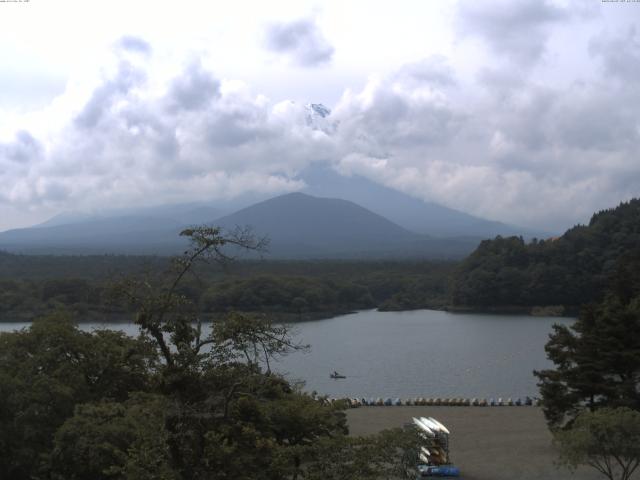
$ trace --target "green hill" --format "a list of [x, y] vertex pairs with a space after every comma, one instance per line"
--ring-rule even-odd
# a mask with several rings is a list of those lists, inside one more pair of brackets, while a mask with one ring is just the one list
[[637, 256], [640, 248], [640, 199], [634, 199], [613, 209], [604, 210], [594, 214], [588, 225], [573, 227], [560, 237], [544, 240], [534, 240], [527, 244], [521, 237], [497, 237], [493, 240], [485, 240], [453, 273], [451, 288], [451, 302], [454, 308], [525, 307], [559, 305], [571, 308], [600, 299], [612, 275], [627, 257]]

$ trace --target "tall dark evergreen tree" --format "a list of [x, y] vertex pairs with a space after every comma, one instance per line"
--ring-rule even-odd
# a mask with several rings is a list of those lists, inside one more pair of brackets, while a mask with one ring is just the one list
[[640, 411], [640, 252], [634, 251], [619, 260], [615, 276], [610, 280], [611, 290], [600, 303], [584, 307], [578, 320], [570, 327], [556, 325], [545, 348], [549, 358], [557, 368], [537, 372], [545, 415], [550, 425], [556, 427], [570, 423], [580, 411], [587, 409], [594, 410], [600, 407], [628, 407]]

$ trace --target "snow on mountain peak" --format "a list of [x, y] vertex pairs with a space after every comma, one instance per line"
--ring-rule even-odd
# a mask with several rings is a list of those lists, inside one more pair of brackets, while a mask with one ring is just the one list
[[306, 108], [310, 110], [315, 114], [321, 116], [319, 117], [325, 118], [331, 114], [331, 110], [322, 104], [317, 104], [311, 103], [307, 105], [306, 104]]
[[305, 104], [306, 116], [306, 124], [313, 129], [322, 131], [328, 135], [336, 131], [336, 123], [327, 118], [331, 115], [331, 110], [322, 104], [311, 103], [306, 105]]

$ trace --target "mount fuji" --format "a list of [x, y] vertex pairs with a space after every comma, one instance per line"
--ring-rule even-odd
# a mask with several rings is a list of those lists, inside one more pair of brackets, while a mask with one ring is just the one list
[[[280, 258], [410, 257], [445, 258], [459, 258], [472, 251], [481, 239], [515, 235], [544, 238], [552, 235], [478, 217], [431, 202], [427, 202], [358, 175], [343, 176], [326, 161], [309, 159], [308, 167], [293, 177], [304, 186], [299, 193], [283, 195], [269, 199], [267, 195], [249, 191], [232, 200], [104, 210], [92, 213], [64, 212], [41, 224], [0, 233], [0, 249], [25, 253], [106, 253], [171, 254], [184, 247], [184, 240], [177, 237], [181, 228], [198, 224], [215, 224], [230, 228], [235, 225], [252, 226], [258, 235], [266, 234], [272, 238], [273, 256]], [[304, 105], [302, 121], [310, 128], [332, 136], [340, 124], [332, 118], [331, 110], [318, 102]]]

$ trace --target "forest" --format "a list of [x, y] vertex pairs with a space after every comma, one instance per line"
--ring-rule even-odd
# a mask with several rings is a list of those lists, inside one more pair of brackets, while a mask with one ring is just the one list
[[[640, 200], [595, 214], [587, 226], [573, 227], [560, 238], [525, 242], [519, 237], [488, 239], [463, 263], [388, 261], [228, 262], [215, 247], [227, 241], [218, 229], [205, 227], [182, 232], [192, 240], [192, 248], [177, 258], [104, 256], [74, 257], [0, 255], [0, 306], [3, 319], [34, 320], [29, 328], [0, 335], [0, 478], [20, 479], [138, 479], [223, 478], [306, 479], [411, 478], [415, 462], [415, 431], [398, 429], [367, 437], [348, 436], [343, 404], [317, 397], [270, 371], [270, 361], [307, 346], [293, 342], [284, 320], [306, 320], [362, 308], [390, 309], [556, 305], [583, 307], [573, 330], [557, 327], [546, 348], [557, 369], [538, 372], [545, 416], [565, 451], [574, 448], [573, 416], [589, 401], [595, 406], [637, 409], [637, 339], [628, 334], [628, 327], [637, 321], [640, 254]], [[109, 329], [84, 332], [77, 327], [77, 320], [133, 319], [142, 332], [137, 339]], [[203, 336], [200, 323], [216, 317], [210, 334]], [[576, 425], [590, 420], [578, 415]], [[603, 330], [611, 341], [600, 341]], [[201, 262], [208, 253], [215, 261]]]
[[[640, 247], [640, 200], [636, 199], [594, 214], [588, 225], [575, 226], [559, 237], [525, 242], [522, 237], [500, 237], [483, 241], [471, 255], [461, 262], [416, 260], [307, 260], [276, 261], [242, 260], [225, 265], [208, 265], [181, 283], [181, 293], [190, 299], [203, 315], [212, 318], [231, 311], [267, 313], [281, 320], [292, 321], [325, 318], [360, 309], [405, 310], [425, 308], [461, 310], [467, 309], [488, 310], [512, 309], [528, 313], [537, 307], [557, 307], [552, 313], [576, 314], [582, 304], [600, 299], [619, 262]], [[110, 295], [110, 286], [126, 276], [165, 275], [171, 270], [169, 258], [110, 255], [80, 256], [41, 256], [17, 255], [0, 252], [0, 321], [21, 321], [58, 309], [68, 311], [80, 321], [130, 320], [132, 312], [127, 305]]]
[[[360, 309], [379, 308], [389, 310], [420, 308], [442, 308], [447, 302], [448, 277], [455, 263], [423, 261], [239, 261], [226, 266], [210, 265], [203, 267], [197, 276], [189, 276], [181, 285], [181, 292], [197, 305], [204, 315], [214, 316], [228, 311], [265, 312], [290, 321], [328, 317]], [[140, 276], [165, 274], [170, 266], [168, 258], [159, 257], [89, 256], [64, 257], [0, 254], [0, 321], [21, 321], [57, 309], [69, 311], [80, 321], [116, 320], [130, 320], [132, 312], [120, 301], [109, 294], [111, 285], [127, 275]]]
[[[220, 260], [214, 248], [227, 241], [217, 230], [205, 228], [188, 232], [194, 247], [172, 261], [166, 275], [123, 279], [113, 285], [112, 292], [133, 310], [141, 333], [136, 339], [114, 330], [81, 331], [68, 314], [56, 313], [35, 319], [29, 328], [0, 335], [0, 478], [16, 480], [41, 479], [64, 480], [151, 479], [168, 480], [191, 479], [308, 479], [409, 478], [417, 458], [414, 450], [416, 432], [395, 428], [370, 437], [349, 437], [344, 411], [347, 405], [308, 393], [270, 370], [270, 361], [307, 346], [293, 342], [286, 326], [273, 324], [268, 318], [232, 313], [215, 323], [210, 334], [203, 336], [197, 307], [181, 292], [181, 284], [208, 256]], [[255, 246], [249, 241], [244, 242], [248, 249]]]
[[455, 307], [469, 306], [483, 308], [501, 306], [525, 307], [554, 305], [576, 310], [580, 305], [601, 299], [620, 261], [640, 248], [640, 199], [634, 199], [615, 208], [598, 212], [593, 215], [588, 225], [575, 226], [559, 237], [543, 240], [535, 239], [527, 243], [520, 237], [497, 238], [483, 241], [475, 251], [454, 269], [450, 286], [450, 303]]

